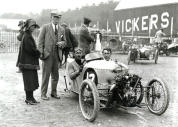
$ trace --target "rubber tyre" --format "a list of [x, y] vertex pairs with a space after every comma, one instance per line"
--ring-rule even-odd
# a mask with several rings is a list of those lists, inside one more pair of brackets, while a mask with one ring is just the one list
[[[144, 95], [144, 90], [142, 85], [141, 84], [139, 85], [140, 89], [140, 95], [136, 103], [139, 104], [142, 102]], [[137, 86], [137, 88], [138, 88], [138, 87]]]
[[156, 65], [158, 61], [158, 53], [159, 55], [158, 50], [156, 50], [155, 53], [154, 61]]
[[[99, 95], [98, 91], [94, 82], [93, 83], [90, 79], [86, 79], [82, 82], [79, 92], [79, 103], [81, 111], [85, 119], [89, 120], [88, 121], [92, 122], [96, 119], [99, 109], [99, 105], [100, 107], [99, 102], [100, 102], [99, 99]], [[91, 114], [89, 114], [85, 111], [87, 110], [85, 107], [84, 102], [85, 104], [83, 97], [84, 89], [88, 87], [91, 91], [93, 96], [93, 106], [94, 104], [93, 110]]]
[[[157, 78], [154, 78], [156, 79], [153, 79], [147, 84], [148, 88], [147, 86], [146, 96], [145, 100], [148, 108], [150, 112], [154, 114], [159, 115], [163, 114], [167, 109], [169, 105], [170, 97], [169, 91], [167, 86], [165, 82], [164, 83], [161, 79]], [[154, 110], [152, 106], [151, 107], [152, 103], [148, 100], [150, 100], [150, 94], [151, 96], [150, 91], [153, 90], [149, 87], [154, 86], [152, 85], [156, 82], [159, 82], [161, 87], [162, 87], [164, 94], [164, 96], [165, 98], [161, 108], [158, 110]]]
[[128, 54], [128, 59], [127, 57], [128, 65], [129, 65], [131, 61], [131, 51], [129, 51]]

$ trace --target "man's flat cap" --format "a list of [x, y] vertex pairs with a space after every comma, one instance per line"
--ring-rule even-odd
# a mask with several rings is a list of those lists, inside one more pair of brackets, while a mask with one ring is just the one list
[[59, 19], [62, 15], [58, 10], [55, 10], [51, 11], [51, 16], [55, 17], [59, 17]]

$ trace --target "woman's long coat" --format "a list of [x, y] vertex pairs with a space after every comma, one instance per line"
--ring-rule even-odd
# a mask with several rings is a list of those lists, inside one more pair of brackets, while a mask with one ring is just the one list
[[39, 61], [40, 53], [37, 49], [34, 38], [33, 38], [32, 34], [28, 31], [27, 30], [24, 34], [23, 39], [22, 37], [21, 48], [21, 52], [19, 60], [19, 67], [22, 69], [39, 70]]
[[39, 70], [39, 61], [40, 53], [37, 49], [34, 38], [32, 36], [31, 32], [27, 31], [25, 31], [25, 32], [22, 39], [20, 50], [19, 63], [19, 67], [22, 71], [23, 78], [24, 84], [24, 89], [27, 91], [32, 91], [38, 88], [39, 87], [38, 78], [37, 70]]

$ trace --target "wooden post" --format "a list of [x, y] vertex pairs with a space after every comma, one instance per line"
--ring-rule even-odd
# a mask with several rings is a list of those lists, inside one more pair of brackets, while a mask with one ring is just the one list
[[173, 16], [171, 19], [171, 29], [170, 34], [171, 32], [171, 37], [172, 39], [173, 31]]

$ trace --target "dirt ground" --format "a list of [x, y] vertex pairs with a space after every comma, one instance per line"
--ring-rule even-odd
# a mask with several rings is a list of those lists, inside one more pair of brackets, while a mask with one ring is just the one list
[[[167, 111], [161, 116], [157, 116], [151, 113], [146, 107], [142, 108], [129, 108], [128, 110], [120, 109], [116, 109], [100, 110], [95, 122], [91, 123], [84, 119], [81, 113], [80, 108], [78, 102], [78, 96], [73, 93], [65, 93], [64, 90], [65, 86], [63, 77], [65, 73], [63, 68], [59, 70], [60, 74], [60, 79], [58, 86], [58, 93], [62, 99], [58, 100], [52, 98], [48, 101], [44, 101], [40, 99], [40, 88], [35, 91], [35, 96], [40, 102], [40, 104], [34, 106], [26, 105], [24, 101], [25, 100], [25, 96], [23, 88], [23, 82], [21, 73], [16, 73], [17, 68], [15, 66], [17, 57], [17, 53], [10, 53], [8, 54], [0, 54], [0, 127], [85, 127], [131, 127], [135, 126], [140, 127], [174, 127], [178, 126], [178, 86], [178, 56], [163, 57], [159, 57], [158, 64], [154, 64], [153, 62], [149, 61], [140, 61], [135, 64], [129, 64], [130, 72], [140, 75], [143, 79], [143, 84], [154, 77], [158, 77], [163, 79], [167, 84], [169, 88], [170, 94], [170, 104]], [[127, 63], [126, 58], [128, 56], [116, 54], [112, 57], [124, 63]], [[38, 74], [40, 83], [41, 83], [41, 69]], [[48, 94], [50, 94], [50, 84], [49, 87]]]

